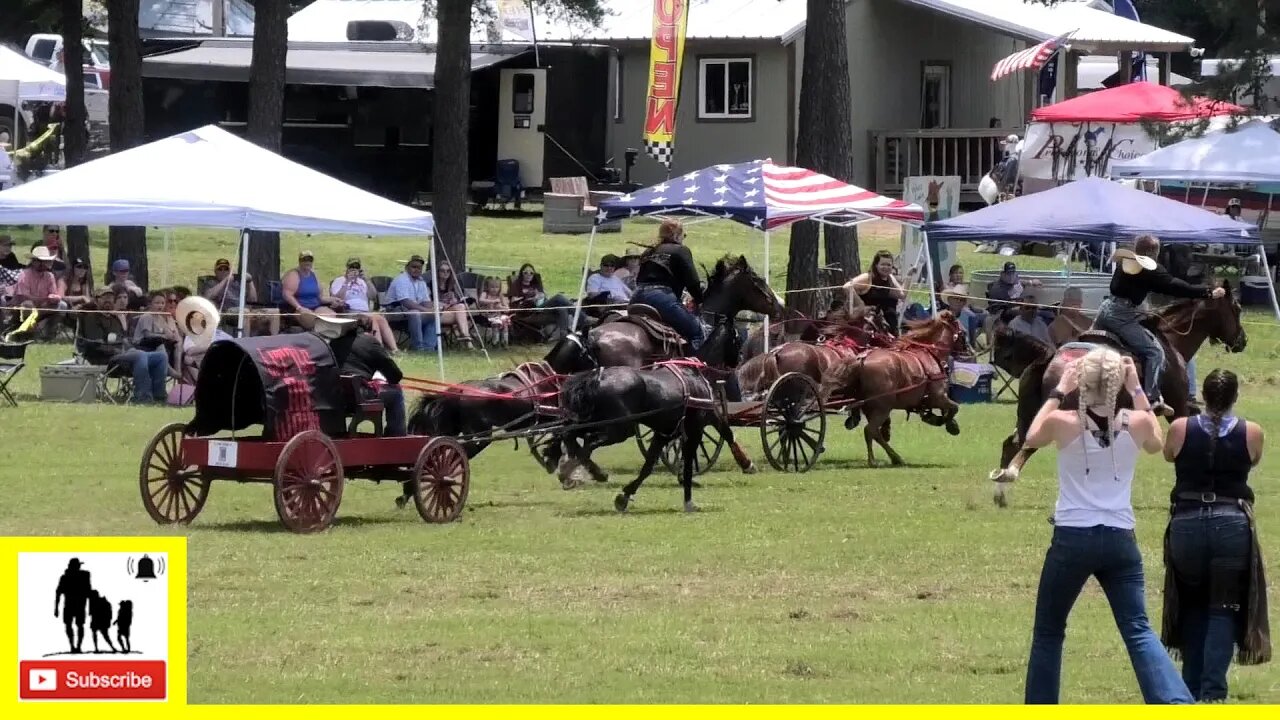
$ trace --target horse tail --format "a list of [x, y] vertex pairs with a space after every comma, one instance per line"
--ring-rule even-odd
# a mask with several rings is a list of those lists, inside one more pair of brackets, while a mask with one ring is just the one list
[[567, 411], [573, 416], [580, 418], [590, 416], [601, 390], [601, 371], [595, 371], [576, 374], [570, 377], [561, 388], [559, 395], [561, 407]]
[[424, 394], [415, 404], [409, 415], [407, 426], [409, 433], [417, 435], [458, 435], [459, 429], [455, 423], [446, 423], [446, 416], [450, 408], [451, 398], [442, 394]]

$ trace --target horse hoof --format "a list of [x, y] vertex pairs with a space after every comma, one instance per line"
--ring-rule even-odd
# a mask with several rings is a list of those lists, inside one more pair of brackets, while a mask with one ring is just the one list
[[625, 513], [628, 508], [630, 498], [626, 494], [620, 493], [615, 497], [614, 502], [615, 510], [620, 513]]
[[957, 423], [953, 420], [951, 421], [947, 421], [945, 428], [948, 433], [953, 436], [956, 436], [960, 434], [960, 429]]
[[743, 474], [751, 475], [758, 473], [758, 469], [754, 462], [750, 462], [746, 467], [742, 469]]
[[402, 495], [396, 498], [395, 501], [396, 508], [399, 510], [403, 510], [407, 506], [408, 502], [408, 498]]
[[684, 512], [689, 513], [700, 512], [700, 507], [691, 501], [684, 503]]
[[1000, 508], [1008, 508], [1008, 502], [1007, 493], [1009, 484], [1001, 482], [996, 484], [996, 488], [993, 494], [993, 501], [996, 506]]
[[859, 425], [860, 421], [859, 419], [851, 416], [846, 418], [844, 425], [847, 430], [853, 430]]

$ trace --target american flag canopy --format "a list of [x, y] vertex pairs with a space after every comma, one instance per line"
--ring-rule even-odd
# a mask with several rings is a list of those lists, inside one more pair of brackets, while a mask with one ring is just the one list
[[718, 165], [671, 178], [661, 183], [601, 202], [596, 217], [597, 224], [623, 218], [645, 215], [695, 215], [720, 217], [763, 230], [776, 228], [800, 220], [822, 217], [853, 219], [881, 218], [909, 222], [923, 222], [924, 213], [920, 206], [889, 198], [806, 169], [776, 166], [768, 159], [744, 163]]
[[1012, 54], [1002, 59], [994, 65], [990, 80], [995, 81], [1018, 70], [1036, 70], [1042, 67], [1058, 50], [1075, 31], [1047, 40], [1037, 45]]

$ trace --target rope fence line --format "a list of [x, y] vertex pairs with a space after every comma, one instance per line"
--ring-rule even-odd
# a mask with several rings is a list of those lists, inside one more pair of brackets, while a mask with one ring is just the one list
[[[879, 289], [901, 290], [909, 296], [946, 296], [1019, 307], [1033, 307], [1050, 310], [1059, 310], [1062, 306], [1043, 303], [1032, 303], [1019, 300], [994, 300], [985, 296], [963, 295], [944, 290], [935, 292], [919, 287], [906, 288], [890, 285], [870, 284], [868, 288]], [[81, 314], [154, 315], [172, 314], [168, 311], [134, 310], [104, 310], [96, 308], [83, 307], [79, 308], [35, 308], [42, 313]], [[573, 305], [548, 307], [490, 308], [465, 307], [470, 315], [516, 315], [524, 313], [542, 313], [573, 309]], [[246, 319], [299, 317], [318, 313], [286, 312], [269, 308], [249, 306], [244, 313]], [[338, 316], [377, 314], [389, 317], [430, 314], [434, 311], [384, 310], [372, 310], [362, 311], [346, 310], [333, 312]], [[774, 291], [780, 296], [848, 289], [846, 284]], [[1280, 321], [1269, 321], [1248, 320], [1241, 318], [1241, 324], [1272, 327], [1280, 326]], [[627, 308], [631, 303], [603, 303], [583, 307], [594, 309]], [[0, 309], [25, 313], [32, 309], [17, 305], [10, 305]], [[1098, 309], [1073, 308], [1077, 312], [1086, 315], [1097, 315]], [[220, 313], [226, 317], [237, 317], [240, 313], [235, 307]], [[455, 312], [446, 308], [445, 312]]]

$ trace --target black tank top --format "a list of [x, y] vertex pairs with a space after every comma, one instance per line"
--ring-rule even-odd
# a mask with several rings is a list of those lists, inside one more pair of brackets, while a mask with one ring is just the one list
[[898, 299], [892, 295], [892, 288], [879, 286], [877, 279], [873, 276], [872, 280], [873, 286], [860, 296], [867, 305], [879, 309], [890, 329], [896, 334], [898, 322]]
[[1211, 427], [1206, 416], [1196, 416], [1187, 419], [1185, 441], [1175, 461], [1176, 482], [1170, 499], [1176, 504], [1180, 492], [1206, 493], [1211, 491], [1220, 497], [1242, 499], [1252, 502], [1255, 496], [1248, 484], [1248, 476], [1252, 466], [1247, 445], [1246, 424], [1244, 418], [1235, 418], [1234, 426], [1224, 435], [1218, 438], [1211, 459], [1208, 444]]

